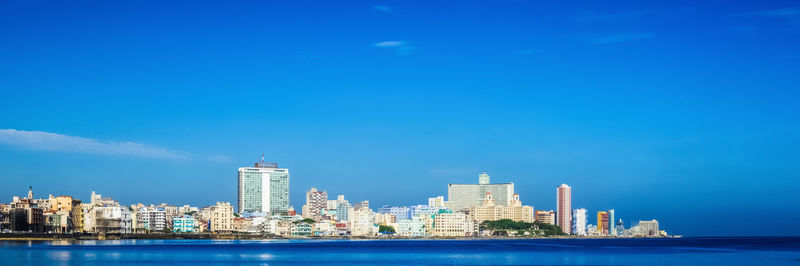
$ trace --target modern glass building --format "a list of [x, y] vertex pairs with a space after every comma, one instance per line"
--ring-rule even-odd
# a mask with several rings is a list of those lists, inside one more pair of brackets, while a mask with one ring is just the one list
[[287, 213], [289, 209], [289, 170], [280, 168], [276, 163], [265, 163], [263, 160], [254, 164], [254, 167], [241, 167], [238, 171], [238, 202], [237, 209], [238, 213], [269, 213], [273, 214], [280, 213]]
[[483, 171], [479, 176], [479, 184], [448, 184], [448, 201], [452, 203], [453, 211], [458, 211], [464, 209], [468, 209], [475, 206], [481, 206], [483, 200], [487, 192], [491, 193], [493, 195], [496, 205], [501, 206], [508, 206], [512, 200], [514, 192], [514, 183], [506, 183], [490, 184], [490, 178], [486, 171]]

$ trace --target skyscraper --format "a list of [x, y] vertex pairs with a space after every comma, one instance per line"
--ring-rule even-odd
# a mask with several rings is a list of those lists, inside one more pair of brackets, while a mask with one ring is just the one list
[[514, 183], [500, 183], [494, 184], [490, 183], [490, 177], [485, 170], [483, 173], [479, 174], [479, 184], [448, 184], [448, 203], [452, 205], [453, 211], [465, 210], [475, 206], [481, 206], [483, 200], [487, 192], [491, 192], [494, 198], [496, 206], [508, 206], [513, 201], [514, 187]]
[[269, 213], [286, 213], [289, 209], [289, 169], [278, 168], [277, 163], [266, 163], [263, 159], [259, 162], [255, 163], [253, 167], [242, 167], [238, 169], [238, 213], [248, 212]]
[[608, 218], [608, 229], [609, 235], [616, 236], [617, 234], [616, 230], [615, 229], [615, 213], [614, 209], [611, 209], [607, 211], [609, 217]]
[[597, 213], [597, 232], [602, 235], [608, 235], [609, 233], [609, 216], [608, 212], [604, 211], [601, 211]]
[[567, 234], [571, 234], [572, 229], [571, 200], [571, 187], [565, 184], [563, 184], [557, 188], [557, 225], [561, 228], [563, 232]]
[[573, 228], [572, 230], [573, 234], [580, 236], [586, 236], [587, 234], [586, 228], [587, 224], [587, 210], [582, 208], [578, 209], [573, 210]]

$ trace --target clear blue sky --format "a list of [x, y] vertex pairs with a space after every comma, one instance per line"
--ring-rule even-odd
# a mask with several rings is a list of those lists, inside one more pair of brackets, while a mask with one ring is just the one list
[[586, 207], [592, 214], [612, 207], [625, 221], [656, 218], [671, 232], [688, 235], [800, 235], [800, 177], [800, 3], [793, 1], [625, 1], [552, 1], [291, 1], [206, 2], [202, 1], [3, 1], [0, 5], [0, 193], [3, 202], [25, 194], [30, 184], [38, 195], [67, 194], [87, 200], [91, 189], [125, 203], [160, 203], [206, 205], [218, 201], [236, 201], [236, 168], [254, 163], [263, 151], [267, 159], [291, 169], [291, 204], [299, 211], [306, 190], [312, 186], [355, 200], [370, 200], [373, 208], [385, 204], [424, 204], [429, 196], [446, 195], [447, 183], [477, 182], [477, 173], [486, 168], [495, 182], [513, 182], [524, 203], [544, 210], [555, 209], [556, 187], [564, 182], [573, 186], [573, 208]]

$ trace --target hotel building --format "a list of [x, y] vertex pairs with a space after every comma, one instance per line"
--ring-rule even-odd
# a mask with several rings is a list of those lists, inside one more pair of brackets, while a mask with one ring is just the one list
[[490, 184], [490, 177], [485, 170], [484, 172], [479, 175], [479, 184], [448, 184], [448, 203], [453, 205], [452, 206], [453, 211], [465, 210], [475, 206], [480, 206], [487, 192], [489, 192], [493, 195], [496, 205], [501, 206], [506, 206], [510, 205], [513, 199], [514, 189], [514, 183], [506, 183]]
[[254, 213], [287, 213], [289, 209], [289, 169], [278, 168], [277, 163], [267, 163], [262, 160], [259, 162], [255, 163], [253, 167], [242, 167], [238, 169], [238, 212], [243, 213], [247, 212]]

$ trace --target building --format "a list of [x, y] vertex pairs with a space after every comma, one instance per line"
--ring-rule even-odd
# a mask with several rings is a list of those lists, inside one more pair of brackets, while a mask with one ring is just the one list
[[454, 211], [466, 210], [474, 206], [480, 206], [484, 197], [487, 192], [491, 192], [494, 197], [496, 206], [507, 206], [511, 203], [514, 192], [514, 187], [513, 183], [507, 183], [491, 184], [489, 176], [485, 170], [484, 172], [479, 175], [479, 184], [448, 184], [448, 200]]
[[608, 212], [604, 211], [601, 211], [597, 213], [597, 233], [601, 235], [608, 235], [609, 233], [609, 216]]
[[421, 237], [426, 236], [425, 222], [420, 216], [416, 216], [408, 219], [397, 222], [396, 227], [396, 232], [398, 236], [415, 237]]
[[345, 222], [349, 221], [350, 217], [350, 215], [353, 211], [354, 209], [351, 205], [347, 200], [345, 200], [343, 195], [339, 195], [337, 196], [336, 205], [336, 220], [340, 222]]
[[391, 214], [395, 216], [396, 221], [400, 221], [410, 219], [411, 215], [411, 210], [409, 207], [403, 206], [394, 206], [384, 205], [384, 206], [378, 209], [378, 213], [385, 214]]
[[359, 209], [365, 208], [369, 209], [369, 201], [367, 200], [363, 200], [365, 201], [358, 202], [353, 204], [352, 206], [354, 210], [361, 210]]
[[557, 217], [556, 221], [557, 225], [561, 228], [563, 232], [567, 234], [571, 234], [572, 225], [571, 192], [571, 187], [565, 184], [563, 184], [557, 188]]
[[611, 209], [607, 211], [609, 217], [608, 218], [608, 235], [615, 236], [617, 236], [617, 232], [615, 229], [615, 213], [614, 209]]
[[435, 207], [444, 207], [445, 205], [445, 203], [444, 196], [436, 196], [438, 197], [433, 197], [428, 199], [428, 205], [426, 206]]
[[352, 217], [350, 217], [350, 226], [352, 236], [373, 236], [377, 235], [378, 231], [378, 225], [374, 223], [375, 217], [375, 213], [368, 208], [363, 208], [363, 207], [359, 209], [352, 212]]
[[164, 232], [168, 227], [168, 223], [171, 219], [167, 219], [167, 213], [165, 208], [161, 206], [153, 206], [155, 205], [146, 206], [140, 205], [136, 205], [137, 209], [136, 215], [136, 231], [141, 232]]
[[65, 217], [68, 221], [69, 226], [66, 228], [66, 232], [82, 232], [83, 226], [83, 213], [80, 207], [81, 201], [70, 196], [60, 196], [50, 198], [50, 211], [57, 212], [67, 212], [69, 216]]
[[656, 236], [660, 235], [659, 225], [657, 220], [654, 219], [649, 221], [644, 221], [640, 220], [638, 225], [641, 229], [644, 236]]
[[454, 213], [441, 213], [436, 215], [433, 219], [433, 236], [450, 237], [456, 237], [471, 236], [474, 231], [474, 223], [470, 220], [466, 214], [458, 212]]
[[555, 225], [556, 217], [555, 212], [552, 210], [548, 211], [535, 211], [535, 220], [541, 223], [551, 224]]
[[172, 224], [173, 232], [178, 233], [192, 233], [197, 231], [199, 226], [197, 222], [192, 216], [188, 215], [183, 215], [181, 216], [172, 218]]
[[534, 210], [532, 206], [523, 206], [519, 199], [519, 195], [515, 193], [512, 200], [511, 204], [507, 206], [496, 206], [493, 196], [491, 192], [487, 192], [481, 206], [474, 206], [469, 208], [469, 215], [470, 219], [478, 223], [485, 221], [494, 221], [504, 219], [508, 219], [516, 221], [522, 221], [531, 223], [534, 222]]
[[233, 219], [235, 218], [233, 210], [233, 206], [228, 202], [217, 202], [216, 205], [208, 207], [210, 216], [209, 220], [209, 230], [213, 232], [228, 232], [233, 230]]
[[266, 163], [263, 159], [259, 162], [255, 163], [253, 167], [242, 167], [238, 169], [238, 203], [237, 207], [240, 214], [247, 212], [264, 213], [287, 213], [289, 210], [289, 169], [278, 168], [277, 163]]
[[319, 191], [315, 188], [312, 187], [306, 194], [306, 204], [302, 208], [302, 216], [305, 218], [309, 218], [313, 219], [318, 220], [322, 217], [323, 213], [327, 206], [328, 197], [326, 191]]
[[573, 219], [572, 226], [572, 234], [580, 236], [587, 236], [587, 210], [582, 208], [573, 210], [572, 219]]

